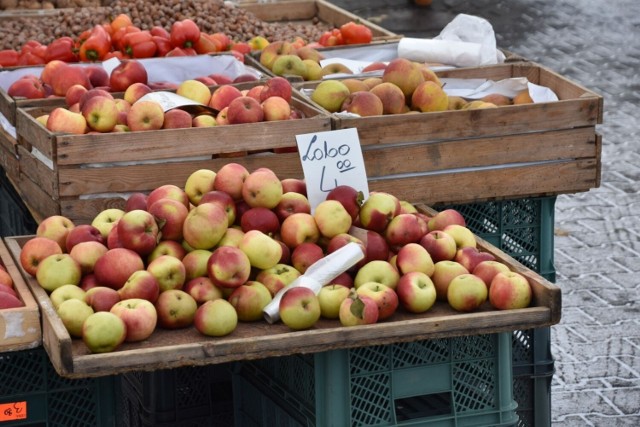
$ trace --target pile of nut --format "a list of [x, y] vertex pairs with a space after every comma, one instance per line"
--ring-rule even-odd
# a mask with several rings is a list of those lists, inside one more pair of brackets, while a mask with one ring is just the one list
[[14, 17], [0, 20], [3, 30], [0, 34], [0, 49], [18, 49], [27, 41], [32, 39], [46, 45], [58, 37], [67, 36], [74, 37], [95, 25], [107, 22], [123, 12], [130, 16], [134, 25], [142, 29], [148, 29], [157, 25], [169, 30], [173, 22], [187, 18], [193, 19], [202, 31], [209, 33], [223, 32], [235, 41], [247, 41], [253, 37], [260, 35], [271, 41], [280, 40], [292, 40], [296, 37], [300, 37], [307, 41], [316, 41], [324, 31], [331, 29], [329, 25], [316, 19], [308, 23], [266, 22], [259, 19], [253, 14], [231, 3], [220, 0], [161, 0], [157, 2], [150, 2], [142, 0], [117, 0], [104, 7], [79, 7], [59, 10], [52, 14], [35, 17]]

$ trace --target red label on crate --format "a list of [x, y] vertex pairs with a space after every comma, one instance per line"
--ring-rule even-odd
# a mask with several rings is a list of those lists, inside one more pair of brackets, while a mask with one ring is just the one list
[[27, 418], [27, 401], [20, 401], [22, 402], [17, 402], [0, 404], [0, 422], [16, 420], [25, 419]]

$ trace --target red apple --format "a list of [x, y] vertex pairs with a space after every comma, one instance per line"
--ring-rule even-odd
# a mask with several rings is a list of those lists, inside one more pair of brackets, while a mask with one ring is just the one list
[[223, 191], [213, 190], [204, 193], [200, 199], [200, 204], [205, 203], [217, 203], [223, 208], [227, 215], [228, 221], [228, 225], [230, 226], [236, 222], [237, 217], [237, 211], [236, 204], [232, 197], [227, 193]]
[[29, 239], [21, 249], [19, 261], [23, 269], [30, 275], [35, 277], [38, 266], [48, 256], [56, 254], [62, 254], [63, 252], [59, 244], [54, 240], [47, 237], [40, 237], [36, 236]]
[[296, 286], [287, 290], [282, 296], [279, 303], [279, 312], [282, 322], [290, 328], [294, 330], [301, 330], [308, 329], [315, 325], [320, 318], [321, 313], [320, 304], [317, 296], [314, 291], [306, 287]]
[[501, 262], [494, 260], [485, 260], [487, 261], [482, 261], [476, 265], [474, 269], [470, 272], [475, 275], [479, 277], [484, 281], [488, 288], [490, 287], [492, 280], [498, 273], [503, 272], [507, 272], [511, 271], [509, 267]]
[[301, 273], [305, 273], [309, 266], [310, 266], [325, 256], [323, 250], [317, 243], [311, 242], [303, 242], [296, 246], [291, 253], [291, 265]]
[[207, 277], [195, 277], [185, 283], [183, 290], [193, 297], [199, 305], [204, 304], [205, 302], [223, 298], [223, 293], [220, 288], [214, 285], [212, 281]]
[[246, 322], [259, 320], [263, 318], [262, 310], [271, 302], [272, 297], [268, 289], [262, 283], [255, 281], [249, 281], [233, 290], [233, 292], [229, 295], [228, 300], [236, 310], [239, 320]]
[[121, 288], [132, 274], [136, 271], [145, 269], [144, 263], [139, 254], [129, 249], [123, 248], [115, 248], [108, 251], [95, 262], [94, 269], [94, 273], [99, 284], [103, 286], [107, 286], [117, 290]]
[[495, 256], [488, 252], [483, 252], [479, 251], [476, 247], [463, 247], [458, 249], [454, 258], [454, 261], [458, 262], [464, 266], [469, 272], [472, 272], [478, 264], [482, 262], [482, 261], [495, 260]]
[[36, 230], [36, 236], [49, 238], [57, 242], [63, 252], [67, 252], [66, 244], [66, 240], [69, 233], [76, 225], [67, 217], [60, 215], [53, 215], [44, 219], [38, 226]]
[[147, 300], [153, 303], [157, 300], [160, 292], [159, 284], [155, 276], [146, 270], [139, 270], [132, 273], [123, 286], [116, 291], [118, 294], [119, 298], [123, 300], [133, 298], [139, 298]]
[[261, 104], [253, 98], [246, 96], [241, 96], [231, 101], [228, 106], [227, 115], [227, 119], [230, 124], [243, 124], [260, 122], [264, 120], [264, 113]]
[[238, 200], [242, 199], [242, 193], [243, 183], [249, 175], [249, 172], [244, 165], [232, 162], [231, 163], [227, 163], [220, 168], [217, 173], [214, 184], [214, 190], [223, 191], [229, 194], [234, 200]]
[[141, 210], [133, 210], [124, 214], [117, 224], [118, 233], [118, 237], [123, 246], [136, 252], [143, 256], [147, 255], [157, 246], [159, 239], [159, 227], [153, 215], [147, 211]]
[[526, 277], [519, 273], [510, 271], [511, 272], [501, 272], [494, 276], [489, 287], [489, 300], [492, 306], [500, 310], [525, 308], [529, 306], [532, 298], [532, 289]]
[[135, 298], [131, 299], [122, 300], [113, 305], [109, 311], [122, 319], [126, 326], [126, 336], [125, 341], [130, 342], [134, 342], [141, 341], [148, 338], [154, 332], [158, 318], [156, 310], [153, 304], [147, 300]]
[[177, 200], [168, 198], [163, 198], [155, 201], [149, 206], [148, 211], [155, 219], [158, 225], [161, 239], [170, 240], [181, 241], [183, 237], [183, 224], [188, 214], [188, 210], [183, 203]]
[[440, 230], [433, 230], [422, 237], [419, 243], [428, 251], [431, 256], [433, 261], [436, 262], [444, 260], [454, 260], [457, 250], [457, 246], [455, 241], [452, 236]]
[[359, 296], [356, 291], [353, 289], [349, 296], [341, 303], [339, 311], [339, 319], [342, 326], [355, 326], [360, 325], [373, 324], [378, 321], [379, 311], [378, 306], [374, 300], [367, 296]]
[[207, 273], [214, 285], [227, 288], [236, 288], [244, 284], [249, 278], [251, 271], [251, 264], [249, 258], [243, 251], [238, 248], [230, 246], [222, 246], [214, 250], [207, 263]]
[[192, 325], [197, 308], [197, 304], [195, 300], [190, 294], [178, 289], [170, 289], [160, 293], [155, 305], [158, 317], [158, 324], [162, 327], [168, 329], [175, 329], [184, 328]]
[[355, 221], [359, 214], [363, 201], [363, 193], [348, 185], [340, 185], [331, 190], [327, 195], [326, 200], [336, 200], [341, 203], [350, 215], [353, 221]]
[[141, 62], [133, 59], [129, 60], [124, 60], [112, 70], [109, 81], [110, 86], [112, 91], [117, 92], [124, 92], [130, 86], [135, 83], [142, 83], [147, 84], [148, 80], [147, 70]]
[[374, 282], [366, 282], [357, 288], [357, 292], [360, 297], [364, 296], [369, 297], [375, 301], [378, 308], [378, 320], [384, 320], [392, 316], [395, 312], [399, 304], [398, 297], [394, 289], [380, 283]]
[[405, 310], [414, 313], [423, 313], [430, 309], [436, 301], [436, 292], [434, 284], [428, 275], [422, 272], [415, 271], [402, 275], [396, 288], [400, 304]]
[[121, 299], [117, 291], [111, 288], [103, 286], [95, 286], [86, 290], [84, 296], [84, 302], [91, 306], [94, 312], [103, 311], [109, 311], [111, 307], [121, 300]]

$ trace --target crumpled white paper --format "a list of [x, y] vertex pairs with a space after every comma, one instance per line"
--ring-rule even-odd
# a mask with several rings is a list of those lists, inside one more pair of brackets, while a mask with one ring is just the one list
[[276, 322], [280, 319], [279, 310], [279, 305], [283, 294], [292, 287], [301, 286], [311, 289], [317, 294], [324, 285], [329, 284], [331, 280], [353, 266], [365, 256], [361, 248], [358, 244], [352, 242], [335, 251], [311, 265], [305, 272], [293, 282], [279, 291], [268, 305], [263, 310], [263, 315], [266, 321], [271, 324]]
[[492, 25], [485, 18], [464, 14], [459, 14], [442, 30], [440, 34], [432, 39], [403, 38], [399, 41], [398, 50], [398, 56], [415, 61], [446, 64], [461, 67], [469, 67], [501, 63], [505, 60], [504, 54], [497, 49], [495, 35]]

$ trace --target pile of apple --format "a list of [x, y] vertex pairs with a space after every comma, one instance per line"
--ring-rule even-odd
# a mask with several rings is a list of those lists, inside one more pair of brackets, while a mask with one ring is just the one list
[[[456, 96], [450, 96], [443, 90], [441, 81], [435, 72], [428, 65], [403, 58], [396, 58], [387, 63], [375, 62], [364, 68], [362, 72], [377, 71], [382, 72], [381, 76], [373, 76], [366, 78], [352, 78], [324, 80], [313, 89], [310, 96], [311, 100], [330, 112], [349, 112], [363, 117], [387, 114], [397, 114], [467, 109], [495, 108], [501, 105], [531, 103], [532, 101], [527, 90], [520, 93], [513, 99], [497, 93], [490, 94], [479, 100], [469, 100]], [[323, 75], [336, 73], [353, 74], [345, 65], [334, 63], [324, 66]]]
[[[430, 218], [419, 212], [412, 205], [386, 192], [374, 192], [363, 202], [361, 193], [348, 186], [338, 186], [329, 192], [326, 199], [311, 210], [303, 180], [290, 178], [281, 179], [269, 168], [250, 171], [238, 163], [228, 163], [216, 171], [201, 168], [190, 175], [183, 186], [163, 185], [148, 193], [131, 193], [123, 209], [111, 208], [98, 213], [91, 223], [76, 225], [63, 215], [50, 216], [41, 222], [34, 237], [23, 245], [19, 262], [50, 295], [51, 302], [72, 337], [81, 337], [92, 352], [114, 351], [122, 343], [147, 339], [157, 327], [172, 329], [193, 326], [207, 337], [231, 334], [239, 322], [262, 321], [264, 309], [283, 288], [278, 310], [283, 323], [295, 330], [311, 328], [320, 318], [337, 319], [344, 326], [369, 324], [390, 319], [398, 309], [413, 313], [427, 312], [438, 299], [463, 313], [475, 310], [487, 300], [497, 309], [526, 307], [530, 303], [531, 289], [527, 279], [496, 260], [491, 253], [478, 251], [473, 233], [466, 227], [464, 218], [456, 210], [445, 210]], [[313, 263], [353, 241], [363, 250], [363, 260], [325, 285], [317, 295], [306, 287], [285, 288], [306, 272]]]
[[14, 288], [14, 284], [13, 280], [11, 276], [7, 271], [5, 267], [0, 262], [0, 309], [23, 307], [24, 305], [23, 301], [19, 297]]
[[77, 84], [69, 87], [65, 97], [66, 107], [56, 107], [48, 114], [41, 115], [35, 118], [51, 132], [60, 132], [78, 134], [139, 131], [215, 126], [285, 120], [303, 118], [303, 113], [291, 104], [292, 88], [289, 81], [281, 77], [273, 77], [248, 89], [241, 90], [232, 83], [221, 84], [211, 88], [201, 79], [187, 79], [176, 86], [175, 93], [212, 109], [195, 114], [179, 108], [175, 108], [165, 111], [161, 104], [151, 99], [140, 100], [143, 96], [153, 91], [151, 87], [143, 82], [133, 81], [125, 90], [122, 98], [115, 98], [109, 91], [98, 88], [89, 89]]

